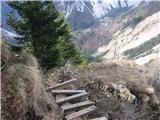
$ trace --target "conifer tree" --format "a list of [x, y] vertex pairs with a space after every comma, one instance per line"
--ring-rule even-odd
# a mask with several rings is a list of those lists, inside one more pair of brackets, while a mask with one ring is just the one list
[[70, 26], [69, 25], [65, 20], [63, 16], [57, 11], [52, 1], [25, 1], [21, 2], [16, 1], [9, 2], [8, 3], [11, 7], [17, 11], [20, 16], [20, 19], [18, 19], [14, 16], [11, 13], [8, 17], [8, 22], [7, 22], [11, 27], [17, 34], [23, 36], [20, 38], [16, 38], [19, 42], [25, 44], [27, 49], [31, 51], [38, 59], [42, 65], [47, 66], [47, 68], [64, 64], [66, 60], [70, 59], [72, 60], [76, 58], [76, 60], [80, 62], [82, 60], [80, 56], [80, 53], [75, 49], [75, 45], [73, 43], [73, 37]]

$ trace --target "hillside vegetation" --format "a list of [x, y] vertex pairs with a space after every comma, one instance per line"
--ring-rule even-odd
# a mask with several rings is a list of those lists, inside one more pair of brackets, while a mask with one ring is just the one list
[[18, 120], [16, 119], [24, 120], [61, 120], [63, 115], [63, 114], [55, 102], [54, 98], [45, 92], [45, 87], [53, 85], [59, 82], [63, 82], [74, 77], [78, 79], [76, 83], [71, 86], [80, 89], [85, 89], [89, 94], [89, 98], [96, 103], [97, 108], [97, 112], [90, 114], [87, 118], [92, 118], [101, 116], [105, 116], [111, 120], [119, 119], [120, 120], [128, 119], [135, 120], [143, 120], [147, 119], [152, 120], [158, 120], [160, 116], [160, 108], [159, 104], [160, 100], [159, 81], [160, 81], [159, 77], [160, 69], [159, 70], [160, 63], [158, 63], [160, 59], [158, 58], [152, 61], [146, 66], [142, 66], [136, 65], [133, 61], [125, 59], [120, 59], [107, 61], [100, 63], [93, 63], [89, 64], [85, 70], [81, 70], [74, 66], [69, 63], [63, 67], [59, 68], [59, 67], [51, 69], [44, 74], [38, 64], [34, 57], [26, 53], [15, 53], [10, 51], [9, 47], [2, 43], [3, 52], [2, 50], [2, 60], [5, 65], [2, 70], [2, 120]]
[[39, 119], [43, 120], [47, 119], [48, 120], [55, 119], [59, 120], [60, 118], [57, 106], [54, 101], [54, 98], [47, 93], [46, 94], [44, 85], [42, 84], [44, 80], [43, 77], [42, 73], [37, 62], [36, 58], [26, 53], [20, 53], [18, 54], [11, 51], [10, 50], [9, 46], [4, 43], [1, 43], [2, 51], [1, 56], [1, 61], [3, 61], [4, 66], [1, 72], [1, 91], [2, 112], [1, 116], [3, 120], [39, 120]]
[[[160, 65], [156, 61], [160, 60], [158, 59], [154, 60], [146, 66], [142, 66], [136, 65], [133, 61], [125, 59], [120, 59], [99, 63], [92, 63], [83, 71], [78, 69], [74, 66], [67, 64], [63, 68], [59, 69], [55, 68], [47, 72], [47, 77], [50, 84], [54, 84], [60, 80], [65, 81], [72, 78], [74, 76], [78, 81], [74, 84], [69, 87], [80, 89], [85, 89], [89, 94], [89, 99], [96, 103], [97, 111], [89, 115], [87, 119], [103, 116], [107, 117], [110, 120], [116, 120], [114, 119], [122, 120], [126, 119], [135, 120], [146, 120], [144, 119], [153, 120], [159, 120], [160, 114], [160, 108], [159, 103], [160, 99], [159, 82], [159, 77], [157, 76], [160, 72], [158, 69]], [[154, 71], [158, 70], [157, 72]]]
[[139, 46], [128, 50], [123, 53], [129, 57], [127, 58], [133, 58], [145, 52], [150, 50], [157, 45], [160, 44], [160, 35], [156, 37], [151, 39], [151, 40], [145, 42]]

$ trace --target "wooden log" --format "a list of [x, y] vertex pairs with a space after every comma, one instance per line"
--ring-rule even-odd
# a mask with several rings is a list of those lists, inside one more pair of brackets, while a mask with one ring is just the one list
[[81, 93], [70, 96], [62, 98], [56, 100], [56, 103], [60, 104], [64, 102], [70, 101], [70, 100], [78, 98], [84, 96], [89, 95], [85, 92]]
[[89, 119], [92, 120], [109, 120], [105, 117], [98, 117], [100, 118]]
[[95, 106], [91, 106], [91, 107], [86, 108], [79, 111], [66, 116], [64, 117], [68, 120], [71, 120], [78, 117], [85, 115], [97, 109], [96, 108]]
[[89, 100], [87, 101], [81, 102], [73, 104], [61, 106], [62, 110], [65, 111], [70, 110], [74, 110], [76, 108], [83, 107], [94, 104], [95, 103]]
[[70, 79], [72, 80], [68, 80], [62, 83], [60, 83], [56, 85], [49, 87], [45, 90], [48, 92], [52, 90], [52, 89], [56, 89], [57, 88], [71, 83], [77, 81], [77, 79]]
[[[65, 95], [56, 95], [56, 99], [59, 99], [65, 97]], [[81, 120], [83, 119], [79, 117], [75, 119], [72, 120]], [[67, 102], [62, 105], [71, 105], [69, 104], [71, 103]], [[69, 111], [68, 114], [74, 113], [76, 111]], [[63, 114], [65, 114], [64, 111], [63, 112], [62, 110]]]
[[85, 90], [51, 90], [52, 95], [53, 94], [57, 94], [55, 95], [60, 94], [69, 95], [81, 93], [86, 92]]

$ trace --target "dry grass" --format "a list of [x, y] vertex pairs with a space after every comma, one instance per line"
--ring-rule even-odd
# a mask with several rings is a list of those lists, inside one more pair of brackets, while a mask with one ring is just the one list
[[9, 45], [8, 47], [2, 39], [1, 42], [1, 63], [3, 61], [5, 63], [8, 61], [11, 55], [10, 51], [9, 50]]
[[115, 84], [119, 82], [119, 81], [123, 81], [126, 82], [127, 88], [129, 88], [131, 92], [135, 94], [136, 95], [141, 94], [139, 93], [150, 95], [154, 94], [154, 88], [148, 84], [148, 76], [143, 68], [143, 67], [138, 66], [133, 63], [129, 61], [123, 60], [114, 60], [116, 61], [111, 61], [107, 63], [98, 63], [90, 65], [88, 69], [90, 71], [93, 73], [99, 78], [107, 85], [113, 83]]
[[2, 107], [2, 109], [6, 109], [6, 112], [7, 110], [9, 116], [6, 118], [10, 117], [9, 118], [14, 120], [19, 119], [25, 120], [26, 116], [25, 118], [26, 113], [31, 106], [32, 106], [33, 102], [33, 97], [30, 96], [33, 96], [33, 90], [34, 80], [33, 76], [31, 76], [32, 73], [29, 67], [26, 66], [21, 64], [17, 64], [17, 65], [12, 66], [8, 69], [6, 73], [2, 75], [2, 82], [3, 88], [2, 86], [2, 91], [4, 91], [5, 96], [7, 100], [7, 102], [6, 106]]
[[[59, 110], [54, 100], [54, 98], [46, 93], [43, 83], [42, 84], [43, 78], [42, 73], [39, 68], [36, 58], [26, 53], [24, 53], [16, 54], [11, 52], [7, 49], [3, 49], [2, 53], [4, 56], [7, 50], [7, 53], [10, 53], [5, 60], [7, 59], [6, 66], [2, 72], [1, 80], [2, 94], [2, 118], [5, 120], [50, 120], [54, 119], [57, 120], [61, 119]], [[48, 114], [52, 114], [52, 117], [48, 117], [47, 118]]]
[[3, 86], [2, 91], [3, 91], [7, 101], [7, 103], [2, 106], [2, 110], [3, 108], [9, 116], [8, 115], [7, 119], [12, 118], [10, 119], [16, 120], [21, 119], [19, 120], [34, 119], [43, 119], [46, 114], [50, 111], [54, 116], [54, 117], [55, 119], [57, 115], [56, 114], [54, 115], [54, 113], [58, 113], [58, 109], [57, 112], [54, 107], [56, 107], [56, 103], [55, 105], [54, 100], [51, 96], [49, 98], [48, 94], [43, 90], [45, 90], [42, 83], [41, 76], [36, 68], [32, 66], [28, 66], [23, 64], [17, 64], [10, 67], [5, 74], [3, 74], [2, 78], [2, 82]]
[[[84, 71], [79, 70], [72, 66], [66, 68], [70, 71], [70, 75], [64, 71], [68, 71], [65, 67], [60, 70], [61, 69], [56, 68], [51, 70], [47, 72], [48, 77], [50, 81], [50, 84], [54, 84], [57, 82], [62, 82], [60, 81], [56, 81], [59, 79], [66, 80], [66, 78], [69, 79], [73, 77], [77, 78], [79, 80], [74, 85], [69, 87], [75, 88], [84, 89], [89, 93], [89, 97], [92, 101], [96, 102], [97, 110], [98, 111], [93, 113], [88, 116], [89, 118], [93, 118], [103, 116], [105, 116], [109, 118], [109, 120], [117, 120], [115, 119], [122, 120], [157, 120], [158, 115], [157, 102], [157, 97], [155, 94], [154, 87], [149, 84], [148, 85], [148, 81], [151, 77], [148, 74], [147, 68], [143, 66], [139, 66], [133, 63], [132, 61], [120, 59], [120, 60], [109, 61], [101, 63], [94, 63], [90, 64], [88, 68]], [[122, 89], [120, 87], [120, 91], [113, 89], [114, 85], [118, 85], [121, 80], [123, 84]], [[135, 96], [137, 98], [131, 101], [127, 98]], [[120, 93], [122, 93], [122, 97], [121, 95]], [[122, 91], [125, 90], [125, 94], [124, 91]]]
[[160, 89], [160, 58], [156, 58], [152, 60], [146, 65], [146, 66], [148, 70], [148, 74], [150, 75], [150, 78], [148, 82], [151, 86], [153, 86], [158, 93], [157, 93], [160, 97], [160, 91], [159, 93]]
[[29, 54], [25, 52], [23, 52], [18, 56], [21, 57], [19, 56], [23, 57], [20, 59], [23, 59], [23, 64], [25, 64], [29, 66], [34, 66], [37, 70], [39, 67], [39, 65], [35, 57], [34, 56]]
[[[148, 80], [152, 78], [150, 76], [148, 73], [148, 69], [144, 66], [139, 66], [135, 64], [132, 62], [133, 61], [120, 59], [120, 60], [109, 61], [101, 63], [91, 63], [86, 71], [78, 71], [78, 73], [76, 73], [76, 76], [79, 80], [77, 84], [78, 88], [80, 85], [80, 89], [85, 89], [88, 91], [90, 99], [96, 102], [97, 107], [99, 111], [95, 113], [90, 115], [91, 119], [92, 117], [101, 116], [109, 116], [110, 120], [116, 120], [114, 119], [123, 120], [127, 119], [136, 120], [150, 120], [154, 119], [158, 117], [158, 105], [156, 105], [160, 102], [157, 100], [156, 91], [155, 91], [153, 86], [149, 84], [148, 85]], [[136, 97], [136, 101], [132, 103], [127, 101], [122, 101], [116, 91], [116, 94], [109, 97], [106, 95], [110, 95], [110, 90], [113, 92], [112, 89], [107, 89], [109, 88], [113, 85], [118, 85], [121, 80], [124, 84], [128, 93], [135, 96]], [[71, 71], [75, 71], [74, 69]]]

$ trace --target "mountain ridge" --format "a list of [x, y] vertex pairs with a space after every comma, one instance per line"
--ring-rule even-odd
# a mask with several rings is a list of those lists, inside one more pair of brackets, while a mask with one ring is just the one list
[[[122, 9], [129, 6], [135, 5], [135, 4], [140, 2], [142, 0], [136, 0], [135, 3], [131, 2], [131, 0], [123, 0], [125, 1], [119, 0], [115, 1], [111, 0], [108, 1], [104, 0], [67, 0], [53, 0], [54, 3], [57, 9], [63, 13], [66, 18], [68, 18], [68, 19], [71, 24], [73, 28], [73, 30], [78, 30], [82, 28], [89, 28], [93, 26], [95, 24], [97, 24], [98, 19], [104, 17], [102, 16], [106, 16], [112, 9], [120, 8]], [[7, 14], [11, 12], [12, 12], [18, 17], [17, 13], [11, 8], [7, 5], [7, 1], [1, 1], [2, 7], [2, 14], [3, 18], [2, 19], [2, 23], [3, 23], [1, 27], [9, 30], [9, 28], [6, 21], [7, 19]]]

